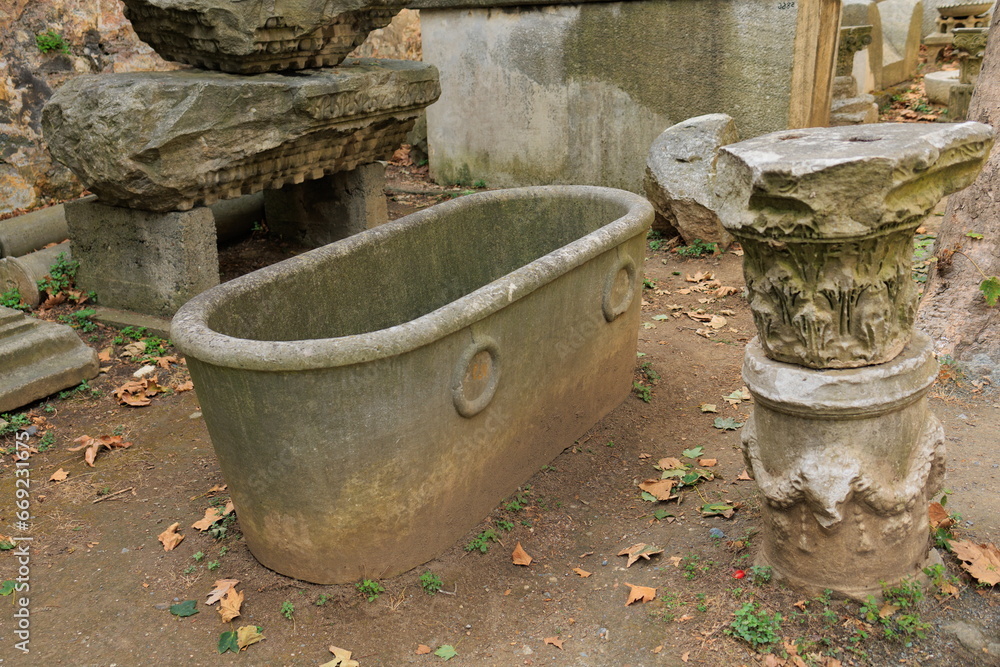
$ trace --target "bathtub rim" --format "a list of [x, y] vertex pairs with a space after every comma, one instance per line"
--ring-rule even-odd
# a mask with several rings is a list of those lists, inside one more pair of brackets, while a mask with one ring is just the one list
[[[505, 189], [472, 194], [424, 209], [377, 227], [252, 272], [205, 291], [182, 306], [171, 321], [171, 340], [187, 356], [218, 367], [270, 372], [317, 370], [368, 362], [413, 351], [478, 322], [599, 255], [615, 248], [649, 228], [654, 216], [652, 205], [640, 195], [619, 189], [596, 186], [556, 185]], [[240, 338], [215, 331], [207, 325], [207, 319], [224, 300], [237, 299], [262, 283], [277, 280], [303, 263], [324, 263], [390, 236], [400, 227], [427, 224], [442, 214], [455, 214], [484, 200], [508, 200], [550, 196], [619, 201], [625, 209], [624, 214], [572, 242], [558, 248], [445, 305], [406, 322], [378, 330], [332, 338], [273, 341]]]

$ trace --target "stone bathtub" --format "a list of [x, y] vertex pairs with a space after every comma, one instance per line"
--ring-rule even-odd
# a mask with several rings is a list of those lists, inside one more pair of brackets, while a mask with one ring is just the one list
[[445, 203], [222, 284], [189, 301], [175, 316], [170, 335], [186, 356], [209, 431], [251, 552], [264, 565], [283, 574], [317, 583], [341, 583], [396, 575], [432, 559], [459, 540], [509, 494], [626, 398], [631, 388], [640, 311], [645, 236], [654, 213], [643, 197], [617, 190], [582, 186], [552, 186], [485, 192]]

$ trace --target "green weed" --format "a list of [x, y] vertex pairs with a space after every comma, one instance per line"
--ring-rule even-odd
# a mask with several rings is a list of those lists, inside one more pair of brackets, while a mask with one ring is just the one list
[[37, 34], [35, 38], [37, 48], [43, 53], [57, 52], [62, 53], [70, 53], [69, 45], [61, 35], [50, 29], [44, 33]]
[[365, 596], [369, 602], [372, 602], [378, 598], [381, 593], [385, 590], [382, 584], [376, 580], [364, 579], [355, 585], [357, 590]]
[[428, 570], [420, 576], [420, 584], [423, 590], [429, 595], [433, 595], [442, 589], [443, 583], [439, 576]]
[[700, 257], [707, 254], [715, 254], [718, 250], [717, 244], [713, 242], [705, 242], [700, 239], [694, 239], [690, 245], [686, 246], [681, 246], [676, 249], [677, 254], [686, 257]]
[[780, 637], [782, 616], [778, 613], [770, 614], [760, 608], [755, 602], [747, 602], [738, 610], [734, 614], [735, 618], [724, 631], [727, 634], [743, 640], [750, 644], [755, 650], [776, 643]]
[[289, 620], [292, 620], [295, 611], [294, 604], [290, 601], [285, 600], [282, 604], [279, 611], [282, 616]]
[[489, 549], [489, 542], [499, 542], [499, 538], [495, 531], [491, 529], [485, 529], [465, 546], [465, 551], [479, 551], [482, 553], [487, 553]]

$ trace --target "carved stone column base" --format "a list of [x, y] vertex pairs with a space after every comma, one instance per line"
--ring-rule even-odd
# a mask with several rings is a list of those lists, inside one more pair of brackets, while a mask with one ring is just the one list
[[926, 394], [938, 373], [928, 337], [917, 333], [901, 354], [888, 363], [856, 369], [818, 371], [768, 359], [756, 338], [748, 345], [742, 373], [757, 405], [743, 432], [743, 448], [748, 470], [763, 493], [764, 538], [760, 561], [772, 567], [776, 575], [797, 586], [819, 590], [828, 589], [853, 599], [881, 593], [881, 581], [894, 584], [907, 577], [919, 576], [929, 557], [927, 502], [940, 489], [945, 469], [944, 433], [939, 421], [928, 409]]

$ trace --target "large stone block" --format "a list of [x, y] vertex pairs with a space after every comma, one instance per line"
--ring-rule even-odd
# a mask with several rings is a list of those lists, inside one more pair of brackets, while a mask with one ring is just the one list
[[878, 5], [882, 25], [883, 47], [883, 63], [882, 85], [888, 87], [915, 77], [917, 70], [920, 43], [923, 36], [922, 28], [923, 4], [921, 0], [882, 0]]
[[0, 306], [0, 412], [7, 412], [97, 376], [99, 369], [96, 352], [84, 344], [73, 330], [67, 326], [28, 317], [16, 310]]
[[254, 73], [337, 65], [374, 30], [387, 26], [405, 3], [395, 0], [245, 0], [238, 2], [227, 0], [124, 0], [126, 17], [131, 21], [139, 37], [153, 47], [162, 57], [204, 68], [235, 73]]
[[72, 169], [105, 204], [154, 211], [187, 210], [194, 206], [313, 179], [387, 158], [404, 140], [418, 113], [440, 95], [436, 68], [417, 62], [360, 60], [332, 70], [320, 70], [292, 76], [273, 74], [244, 77], [212, 72], [190, 71], [78, 77], [58, 90], [46, 108], [43, 121], [46, 138], [55, 157]]
[[160, 316], [170, 316], [185, 302], [219, 282], [215, 222], [210, 209], [203, 206], [190, 211], [159, 214], [105, 205], [89, 199], [66, 203], [66, 217], [70, 228], [74, 258], [80, 262], [76, 283], [83, 289], [96, 291], [101, 305]]
[[911, 277], [913, 231], [944, 195], [969, 186], [975, 179], [992, 145], [992, 130], [986, 125], [971, 122], [955, 125], [879, 124], [861, 127], [815, 128], [771, 134], [723, 147], [718, 160], [716, 185], [724, 205], [719, 211], [724, 225], [742, 243], [749, 300], [764, 351], [773, 359], [818, 368], [849, 368], [890, 361], [909, 341], [917, 304], [915, 287]]
[[832, 67], [836, 48], [840, 1], [810, 0], [793, 4], [750, 0], [645, 0], [513, 7], [509, 8], [429, 9], [446, 3], [424, 0], [420, 6], [425, 60], [441, 67], [443, 98], [427, 111], [431, 174], [439, 183], [483, 181], [497, 187], [559, 183], [606, 185], [641, 192], [647, 149], [663, 130], [687, 118], [719, 112], [730, 114], [746, 137], [786, 128], [825, 125], [829, 114]]
[[675, 228], [689, 245], [696, 239], [728, 245], [733, 239], [723, 228], [717, 213], [720, 203], [715, 191], [716, 159], [720, 147], [740, 140], [734, 120], [726, 114], [710, 114], [684, 121], [664, 131], [653, 143], [648, 156], [644, 186], [647, 198], [653, 205], [656, 214], [654, 229]]

